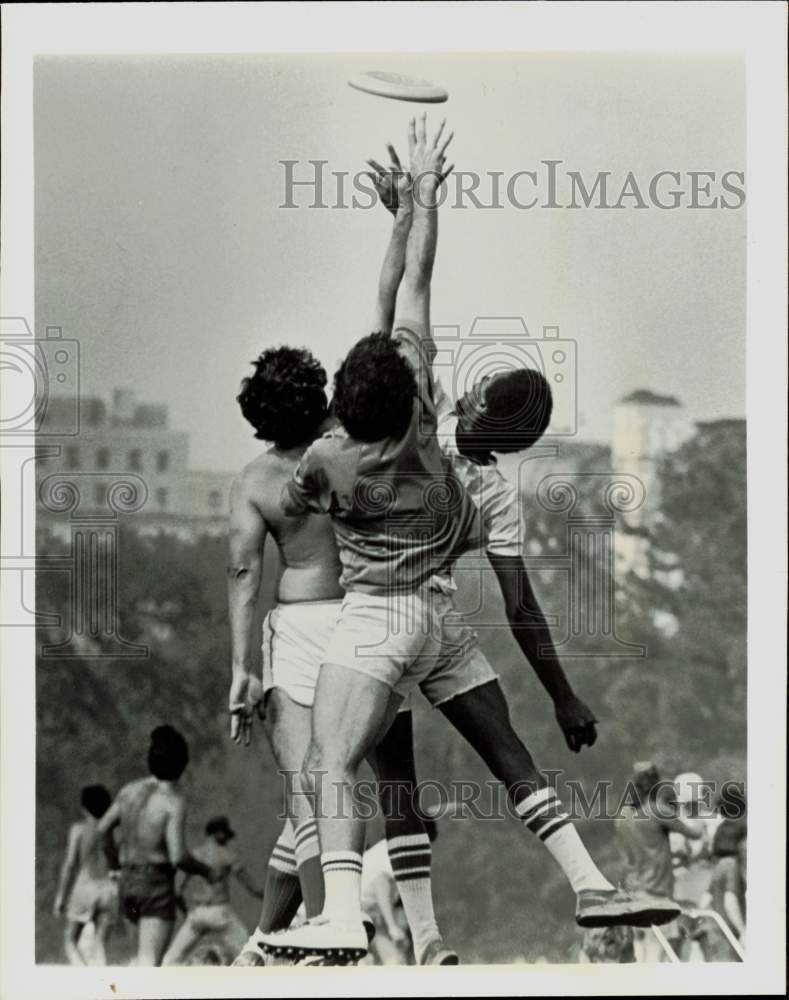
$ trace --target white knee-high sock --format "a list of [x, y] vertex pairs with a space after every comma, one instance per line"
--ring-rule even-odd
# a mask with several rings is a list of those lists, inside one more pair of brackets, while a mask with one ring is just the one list
[[516, 809], [526, 828], [538, 836], [561, 867], [575, 892], [586, 890], [609, 890], [614, 888], [599, 870], [589, 854], [571, 820], [564, 810], [553, 789], [545, 787], [517, 802]]
[[431, 871], [432, 852], [429, 837], [423, 833], [396, 837], [386, 840], [391, 865], [412, 935], [416, 959], [418, 963], [428, 943], [440, 937], [433, 906]]
[[361, 909], [360, 898], [361, 886], [362, 858], [359, 853], [351, 851], [334, 851], [323, 853], [321, 857], [325, 890], [325, 899], [322, 915], [333, 923], [356, 926], [361, 926]]

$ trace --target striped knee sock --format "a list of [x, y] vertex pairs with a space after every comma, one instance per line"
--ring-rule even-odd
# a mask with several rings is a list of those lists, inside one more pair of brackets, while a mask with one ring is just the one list
[[575, 893], [584, 890], [608, 890], [614, 888], [599, 870], [586, 849], [569, 817], [565, 812], [553, 789], [546, 787], [529, 795], [516, 804], [518, 814], [526, 827], [540, 838], [565, 873]]
[[298, 825], [295, 830], [295, 857], [298, 868], [298, 874], [304, 901], [306, 915], [308, 919], [321, 913], [324, 903], [324, 882], [321, 868], [320, 845], [316, 819], [311, 818]]
[[428, 943], [440, 937], [433, 906], [431, 875], [431, 843], [426, 833], [393, 837], [387, 840], [388, 852], [397, 886], [411, 931], [416, 959], [418, 964]]
[[288, 928], [301, 902], [301, 893], [294, 849], [294, 836], [291, 824], [287, 821], [275, 845], [268, 864], [261, 915], [258, 926], [263, 933]]
[[325, 889], [325, 900], [322, 914], [333, 923], [349, 926], [361, 925], [361, 906], [360, 902], [362, 861], [361, 855], [353, 851], [332, 851], [322, 853], [322, 866]]

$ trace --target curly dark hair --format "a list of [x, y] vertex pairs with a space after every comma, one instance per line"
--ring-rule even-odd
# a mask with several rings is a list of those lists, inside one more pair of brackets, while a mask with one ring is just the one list
[[409, 364], [399, 351], [396, 343], [387, 332], [375, 332], [363, 338], [351, 349], [335, 374], [333, 404], [334, 412], [350, 435], [360, 441], [371, 442], [390, 437], [401, 438], [406, 433], [412, 417], [413, 403], [417, 390], [414, 374]]
[[277, 448], [285, 449], [312, 442], [317, 435], [321, 424], [327, 415], [327, 402], [325, 390], [327, 379], [326, 371], [308, 350], [282, 346], [266, 350], [254, 362], [255, 374], [243, 380], [237, 400], [246, 419], [255, 429], [255, 438], [273, 442]]
[[180, 778], [189, 761], [189, 753], [186, 741], [179, 731], [169, 725], [162, 725], [155, 728], [151, 733], [148, 754], [148, 766], [151, 773], [161, 780], [175, 781]]
[[522, 368], [508, 372], [491, 381], [485, 392], [486, 413], [484, 423], [488, 443], [491, 449], [500, 453], [517, 452], [531, 447], [542, 435], [550, 422], [553, 406], [551, 388], [544, 376], [535, 370]]

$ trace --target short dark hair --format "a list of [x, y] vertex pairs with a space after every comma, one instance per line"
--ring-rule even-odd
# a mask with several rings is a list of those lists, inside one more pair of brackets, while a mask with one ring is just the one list
[[88, 786], [82, 788], [80, 799], [82, 808], [84, 809], [97, 819], [102, 817], [111, 804], [112, 798], [107, 788], [101, 784], [95, 784]]
[[155, 728], [151, 733], [148, 754], [148, 766], [151, 773], [161, 780], [177, 780], [183, 773], [189, 761], [189, 753], [186, 741], [179, 731], [169, 725], [163, 725]]
[[399, 352], [396, 342], [386, 332], [375, 332], [363, 338], [351, 349], [335, 374], [333, 404], [336, 415], [349, 435], [361, 441], [370, 442], [390, 437], [402, 439], [408, 428], [413, 414], [413, 402], [417, 389], [414, 374], [408, 362]]
[[328, 375], [309, 350], [282, 346], [266, 350], [253, 363], [256, 372], [243, 380], [237, 400], [246, 419], [255, 428], [255, 438], [273, 442], [277, 447], [285, 449], [312, 442], [317, 435], [321, 424], [327, 415], [327, 402], [325, 390]]
[[550, 384], [539, 371], [523, 368], [503, 373], [490, 381], [485, 392], [485, 414], [480, 420], [486, 443], [491, 450], [503, 453], [522, 451], [532, 446], [544, 433], [550, 421], [553, 407], [553, 402]]

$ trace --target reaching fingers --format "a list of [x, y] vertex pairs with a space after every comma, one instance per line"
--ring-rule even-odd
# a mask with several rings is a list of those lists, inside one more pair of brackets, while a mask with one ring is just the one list
[[446, 118], [442, 119], [442, 120], [437, 132], [433, 140], [433, 147], [437, 146], [446, 124]]
[[401, 163], [394, 147], [391, 143], [387, 143], [386, 147], [389, 154], [392, 166], [397, 171], [402, 171]]
[[426, 112], [420, 115], [417, 136], [418, 134], [418, 140], [422, 145], [426, 145]]
[[366, 162], [376, 173], [384, 175], [389, 172], [387, 168], [384, 167], [375, 160], [373, 159], [367, 159]]
[[441, 173], [441, 182], [445, 181], [452, 172], [454, 168], [454, 163]]
[[450, 132], [439, 149], [440, 156], [444, 156], [447, 149], [454, 136], [454, 132]]
[[417, 137], [416, 132], [415, 119], [411, 118], [409, 121], [408, 135], [409, 153], [413, 155], [417, 142]]

